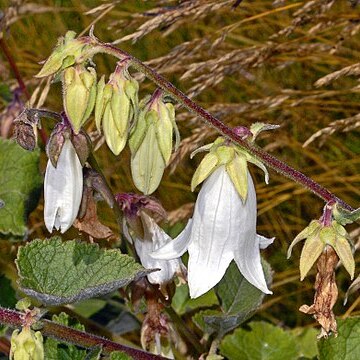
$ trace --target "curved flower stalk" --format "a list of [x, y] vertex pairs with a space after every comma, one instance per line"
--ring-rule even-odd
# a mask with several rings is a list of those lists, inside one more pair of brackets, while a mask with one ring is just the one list
[[[222, 143], [218, 140], [207, 156], [203, 160], [194, 176], [195, 183], [201, 182], [208, 175], [199, 193], [195, 206], [194, 214], [183, 231], [176, 239], [151, 255], [156, 259], [171, 259], [179, 257], [187, 250], [189, 254], [188, 273], [188, 280], [191, 298], [195, 298], [202, 295], [216, 285], [221, 279], [230, 263], [234, 259], [241, 273], [250, 283], [265, 293], [269, 294], [273, 293], [268, 289], [261, 264], [260, 249], [265, 248], [274, 241], [256, 234], [256, 195], [254, 185], [242, 154], [237, 153], [237, 149], [226, 145], [218, 146]], [[238, 183], [234, 184], [233, 176], [236, 172]]]
[[82, 166], [71, 140], [68, 138], [65, 140], [55, 167], [49, 158], [46, 170], [44, 185], [44, 219], [46, 227], [50, 233], [55, 228], [63, 233], [69, 229], [73, 223], [77, 215], [80, 205], [82, 195], [83, 181]]
[[160, 204], [154, 200], [145, 196], [141, 196], [133, 194], [119, 194], [116, 198], [118, 202], [124, 211], [125, 216], [124, 221], [124, 233], [128, 241], [134, 245], [136, 252], [139, 257], [141, 264], [147, 269], [160, 269], [147, 275], [149, 282], [153, 284], [159, 284], [162, 289], [165, 289], [166, 285], [177, 275], [183, 278], [185, 277], [186, 270], [180, 258], [176, 258], [169, 260], [163, 260], [155, 259], [148, 255], [172, 241], [171, 237], [161, 228], [157, 224], [153, 217], [147, 213], [156, 214], [162, 216], [166, 215]]

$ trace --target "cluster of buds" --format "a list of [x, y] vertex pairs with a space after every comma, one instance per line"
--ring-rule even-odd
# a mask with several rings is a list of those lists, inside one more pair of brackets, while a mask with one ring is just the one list
[[165, 102], [162, 91], [158, 89], [154, 93], [151, 98], [145, 99], [140, 103], [140, 109], [137, 122], [131, 133], [129, 142], [131, 153], [131, 170], [134, 183], [137, 189], [147, 195], [152, 194], [158, 187], [162, 178], [165, 168], [169, 162], [173, 146], [173, 132], [175, 132], [176, 138], [176, 147], [178, 146], [180, 137], [175, 120], [175, 112], [173, 104], [169, 102]]
[[104, 75], [97, 84], [96, 70], [92, 67], [86, 67], [95, 51], [91, 50], [91, 37], [75, 38], [74, 32], [68, 32], [45, 63], [37, 77], [42, 77], [57, 74], [61, 75], [63, 86], [63, 100], [65, 112], [74, 133], [78, 135], [95, 108], [95, 121], [98, 131], [103, 132], [107, 145], [115, 155], [119, 155], [125, 146], [131, 132], [129, 142], [131, 153], [131, 170], [135, 187], [146, 195], [153, 193], [159, 185], [165, 169], [169, 162], [172, 151], [173, 134], [175, 130], [177, 146], [179, 142], [179, 133], [175, 121], [175, 111], [172, 103], [164, 101], [164, 95], [161, 90], [156, 90], [152, 97], [144, 99], [139, 106], [138, 97], [139, 86], [137, 81], [131, 77], [128, 71], [130, 59], [126, 58], [118, 62], [117, 67], [106, 84]]

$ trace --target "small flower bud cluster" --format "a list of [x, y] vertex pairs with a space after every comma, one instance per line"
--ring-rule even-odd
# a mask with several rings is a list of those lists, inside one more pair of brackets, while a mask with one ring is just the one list
[[[53, 75], [60, 75], [63, 87], [63, 101], [65, 113], [75, 137], [82, 133], [82, 128], [89, 119], [94, 109], [95, 123], [98, 131], [103, 132], [106, 143], [110, 149], [115, 155], [119, 155], [124, 148], [128, 140], [131, 152], [131, 170], [135, 187], [146, 195], [152, 193], [158, 188], [165, 169], [169, 162], [172, 151], [173, 134], [175, 130], [177, 145], [179, 141], [179, 135], [175, 121], [175, 112], [173, 104], [165, 101], [161, 90], [156, 90], [153, 96], [145, 99], [139, 105], [138, 96], [139, 86], [137, 81], [128, 73], [128, 68], [131, 64], [130, 59], [126, 58], [118, 62], [117, 67], [106, 84], [104, 75], [97, 83], [97, 75], [91, 61], [92, 54], [92, 37], [75, 38], [75, 33], [69, 32], [61, 39], [37, 76], [41, 77]], [[82, 157], [76, 147], [77, 153], [83, 165]], [[57, 162], [53, 155], [51, 159], [53, 165]], [[48, 148], [53, 149], [51, 144]], [[54, 153], [59, 153], [56, 149]]]

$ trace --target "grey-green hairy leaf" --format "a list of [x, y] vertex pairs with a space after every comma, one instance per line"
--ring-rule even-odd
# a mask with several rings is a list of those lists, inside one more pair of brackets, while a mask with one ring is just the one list
[[323, 339], [318, 342], [319, 356], [319, 360], [335, 360], [339, 359], [346, 360], [355, 360], [360, 359], [360, 317], [352, 317], [354, 318], [341, 319], [337, 319], [338, 329], [338, 336], [336, 337], [332, 336], [327, 339]]
[[232, 334], [225, 337], [221, 343], [219, 352], [229, 360], [291, 360], [298, 359], [301, 354], [298, 348], [296, 338], [291, 334], [278, 327], [268, 323], [262, 322], [251, 322], [249, 325], [251, 331], [242, 329], [238, 329]]
[[63, 242], [58, 236], [44, 240], [37, 239], [19, 248], [16, 262], [19, 274], [19, 284], [23, 292], [47, 305], [60, 305], [98, 296], [115, 290], [126, 285], [132, 281], [147, 274], [152, 271], [146, 270], [131, 257], [120, 253], [118, 250], [104, 250], [99, 248], [97, 244], [88, 244], [74, 240]]
[[18, 236], [23, 236], [26, 232], [26, 227], [27, 217], [29, 213], [36, 205], [39, 197], [42, 180], [39, 171], [39, 151], [30, 152], [23, 149], [13, 141], [4, 139], [0, 139], [0, 233]]

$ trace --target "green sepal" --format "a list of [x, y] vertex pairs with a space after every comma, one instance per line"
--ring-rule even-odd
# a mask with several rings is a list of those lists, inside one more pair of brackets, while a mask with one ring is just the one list
[[292, 250], [295, 245], [301, 241], [307, 238], [316, 231], [319, 231], [321, 227], [321, 225], [319, 221], [317, 220], [312, 220], [309, 225], [298, 234], [292, 242], [290, 246], [289, 247], [287, 254], [287, 258], [288, 260], [291, 256]]
[[246, 151], [239, 148], [239, 147], [235, 147], [236, 151], [239, 155], [239, 156], [243, 156], [246, 158], [247, 162], [249, 162], [255, 165], [261, 169], [264, 173], [265, 177], [265, 183], [268, 184], [269, 182], [269, 174], [267, 169], [264, 164], [252, 155], [247, 152]]
[[76, 37], [76, 33], [72, 31], [68, 31], [65, 36], [60, 38], [57, 45], [50, 56], [45, 62], [42, 68], [39, 73], [34, 76], [39, 78], [49, 76], [58, 72], [75, 64], [77, 60], [83, 57], [85, 61], [84, 55], [87, 51], [91, 49], [91, 46], [86, 44], [75, 38]]
[[195, 191], [193, 190], [208, 177], [219, 167], [218, 162], [219, 162], [218, 158], [215, 154], [211, 152], [205, 156], [196, 170], [193, 176], [191, 183], [191, 191]]
[[238, 193], [243, 203], [245, 203], [247, 197], [248, 187], [248, 173], [247, 162], [245, 158], [241, 156], [236, 155], [233, 160], [226, 165], [226, 170]]
[[129, 143], [130, 149], [132, 154], [135, 154], [144, 140], [145, 137], [148, 129], [151, 123], [156, 120], [157, 114], [155, 111], [146, 112], [144, 109], [140, 111], [138, 120], [130, 135]]
[[171, 156], [172, 150], [173, 126], [175, 119], [175, 111], [174, 106], [170, 103], [164, 103], [160, 101], [158, 105], [158, 109], [159, 119], [156, 124], [156, 136], [159, 148], [163, 157], [165, 164], [168, 164]]
[[43, 339], [42, 335], [40, 331], [35, 332], [29, 327], [23, 327], [21, 331], [18, 329], [14, 330], [12, 334], [11, 341], [10, 360], [44, 360], [44, 354]]
[[253, 123], [250, 127], [250, 130], [253, 135], [251, 141], [254, 142], [259, 134], [264, 131], [277, 129], [278, 127], [279, 129], [280, 125], [270, 124], [268, 124], [260, 122], [255, 122], [257, 123]]
[[[155, 191], [159, 185], [166, 165], [157, 143], [155, 125], [150, 123], [143, 139], [136, 151], [132, 153], [131, 162], [132, 177], [135, 185], [138, 190], [142, 191], [145, 195], [149, 195]], [[149, 114], [152, 118], [154, 115]]]
[[105, 77], [106, 76], [102, 75], [97, 85], [97, 94], [95, 104], [95, 115], [94, 113], [96, 127], [99, 132], [101, 132], [101, 124], [103, 115], [105, 108], [105, 101], [103, 96], [104, 92], [105, 82]]
[[352, 251], [351, 246], [349, 242], [345, 237], [339, 236], [338, 236], [333, 247], [341, 262], [349, 274], [352, 280], [354, 278], [355, 268], [355, 262]]
[[301, 253], [300, 260], [300, 280], [302, 281], [321, 254], [326, 245], [324, 243], [319, 236], [313, 236], [315, 237], [310, 237], [306, 240]]
[[122, 151], [126, 144], [127, 138], [127, 133], [124, 134], [120, 133], [115, 123], [114, 117], [109, 104], [105, 109], [103, 117], [103, 130], [105, 139], [107, 144], [110, 149], [115, 155], [119, 155], [121, 151]]

